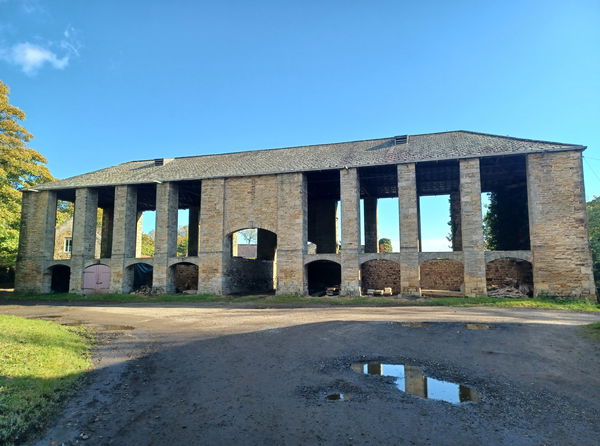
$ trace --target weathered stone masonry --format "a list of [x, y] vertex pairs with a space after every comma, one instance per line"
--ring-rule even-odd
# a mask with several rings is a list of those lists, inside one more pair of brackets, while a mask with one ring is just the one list
[[[230, 154], [132, 162], [24, 191], [16, 287], [21, 292], [50, 292], [57, 267], [70, 269], [69, 290], [77, 294], [82, 291], [83, 272], [91, 265], [104, 264], [110, 268], [110, 292], [132, 291], [135, 264], [144, 263], [152, 268], [152, 287], [172, 293], [197, 272], [198, 284], [187, 288], [203, 293], [225, 294], [245, 291], [244, 285], [254, 281], [279, 293], [307, 294], [309, 265], [326, 265], [327, 277], [321, 275], [318, 282], [340, 285], [342, 295], [358, 295], [365, 286], [382, 286], [388, 283], [399, 294], [414, 295], [429, 287], [460, 289], [467, 296], [486, 295], [486, 283], [503, 281], [499, 268], [490, 266], [492, 260], [503, 259], [504, 275], [513, 271], [509, 259], [532, 264], [534, 293], [591, 299], [595, 298], [586, 219], [581, 160], [583, 146], [518, 139], [466, 132], [445, 133]], [[485, 251], [482, 230], [481, 192], [516, 189], [527, 192], [530, 246], [519, 245], [508, 251]], [[455, 232], [452, 252], [420, 252], [419, 197], [438, 194], [450, 194], [452, 226]], [[378, 253], [377, 197], [398, 197], [400, 252]], [[56, 200], [71, 200], [75, 205], [71, 259], [55, 258]], [[141, 259], [141, 211], [156, 210], [155, 256]], [[258, 229], [257, 260], [237, 258], [236, 231], [248, 228]], [[189, 247], [185, 257], [177, 257], [177, 210], [189, 209]], [[445, 281], [434, 276], [445, 268], [443, 259], [452, 260], [454, 276]], [[364, 200], [364, 247], [361, 243], [360, 200]], [[176, 265], [185, 265], [186, 281], [176, 280]], [[97, 209], [103, 209], [101, 228], [97, 228]], [[341, 220], [338, 234], [336, 211]], [[308, 252], [309, 240], [314, 248]]]

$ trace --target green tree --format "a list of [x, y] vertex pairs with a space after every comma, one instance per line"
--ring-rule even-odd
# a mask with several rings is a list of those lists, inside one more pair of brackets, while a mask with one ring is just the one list
[[589, 234], [589, 240], [592, 253], [594, 278], [597, 285], [600, 283], [600, 197], [597, 197], [587, 203], [588, 224]]
[[153, 238], [148, 234], [142, 234], [141, 245], [142, 243], [141, 252], [143, 256], [151, 257], [154, 256], [155, 250], [155, 242]]
[[381, 238], [378, 243], [379, 245], [379, 252], [393, 252], [392, 243], [390, 239], [388, 238]]
[[177, 238], [177, 255], [179, 256], [183, 256], [187, 255], [188, 251], [188, 236], [187, 234], [185, 235], [178, 235]]
[[21, 197], [20, 190], [44, 182], [54, 180], [46, 166], [47, 160], [40, 153], [26, 146], [33, 136], [19, 123], [25, 119], [25, 113], [20, 109], [9, 104], [9, 87], [0, 80], [0, 266], [11, 267], [15, 264], [18, 245], [21, 205]]

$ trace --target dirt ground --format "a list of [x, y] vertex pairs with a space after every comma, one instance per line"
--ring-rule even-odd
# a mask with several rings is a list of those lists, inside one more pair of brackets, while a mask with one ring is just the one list
[[[136, 304], [119, 306], [1, 305], [0, 313], [87, 325], [97, 332], [100, 342], [95, 353], [95, 370], [89, 375], [86, 385], [67, 405], [36, 445], [84, 444], [95, 445], [257, 445], [274, 444], [297, 445], [328, 444], [421, 445], [600, 445], [600, 341], [581, 336], [581, 325], [600, 319], [600, 314], [516, 309], [428, 307], [367, 308], [292, 308], [263, 309], [217, 305], [189, 306]], [[481, 401], [458, 405], [415, 397], [396, 390], [389, 379], [355, 373], [350, 367], [353, 362], [371, 360], [422, 366], [430, 376], [472, 386], [483, 396]], [[335, 391], [351, 394], [350, 401], [327, 401], [324, 396]], [[492, 330], [469, 330], [464, 322], [489, 323]], [[424, 321], [428, 324], [405, 324]]]

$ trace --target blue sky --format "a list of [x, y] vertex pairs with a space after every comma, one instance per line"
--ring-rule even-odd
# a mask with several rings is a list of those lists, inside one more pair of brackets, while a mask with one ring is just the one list
[[[0, 0], [0, 78], [11, 87], [11, 102], [27, 112], [26, 127], [36, 136], [31, 145], [46, 156], [52, 173], [60, 179], [133, 159], [179, 156], [362, 139], [460, 129], [587, 145], [585, 167], [587, 199], [600, 194], [600, 1], [482, 1], [288, 1], [84, 1]], [[445, 218], [432, 212], [424, 217], [424, 224], [444, 228], [429, 237], [440, 239], [448, 230], [438, 223]]]

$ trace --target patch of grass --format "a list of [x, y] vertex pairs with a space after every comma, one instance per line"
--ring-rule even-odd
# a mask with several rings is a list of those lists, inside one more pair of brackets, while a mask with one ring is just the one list
[[241, 303], [249, 305], [266, 306], [356, 306], [458, 306], [462, 307], [473, 306], [520, 308], [554, 309], [582, 311], [600, 312], [600, 304], [584, 300], [544, 297], [534, 299], [528, 298], [521, 299], [505, 298], [477, 297], [470, 298], [460, 297], [449, 297], [421, 298], [417, 300], [393, 297], [307, 297], [299, 295], [221, 296], [206, 294], [189, 295], [185, 294], [165, 295], [151, 297], [131, 294], [112, 294], [84, 296], [73, 294], [60, 294], [26, 295], [21, 294], [6, 296], [0, 299], [13, 300], [44, 301], [54, 301], [83, 303], [87, 302], [94, 303], [168, 303], [172, 302], [236, 304]]
[[600, 341], [600, 321], [587, 325], [583, 327], [582, 326], [581, 333], [585, 336], [595, 340]]
[[65, 396], [71, 393], [84, 373], [91, 368], [90, 348], [91, 340], [89, 333], [82, 327], [67, 327], [48, 321], [26, 319], [12, 316], [0, 315], [0, 444], [9, 445], [22, 442], [27, 435], [43, 427], [48, 418], [56, 412]]

